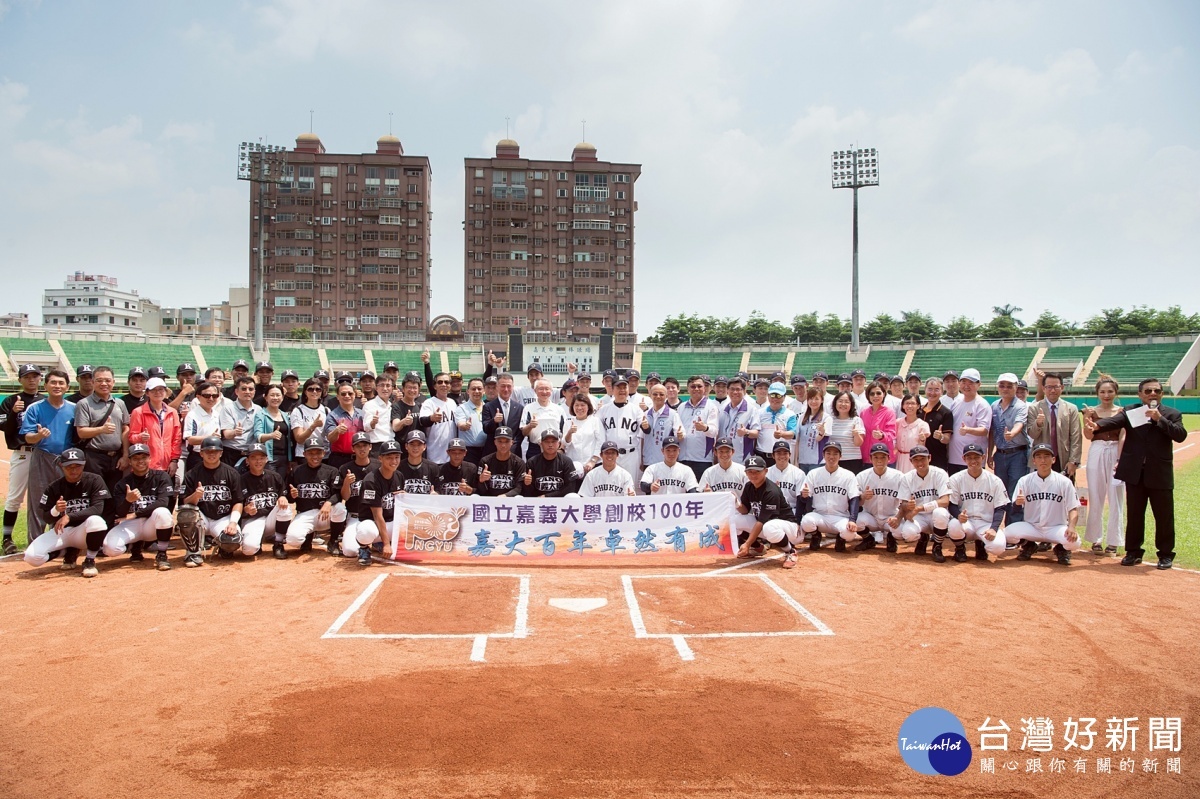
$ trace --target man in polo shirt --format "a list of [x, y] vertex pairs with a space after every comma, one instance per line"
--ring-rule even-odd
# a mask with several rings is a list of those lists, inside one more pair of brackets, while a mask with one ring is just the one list
[[255, 388], [253, 379], [247, 376], [235, 379], [235, 401], [221, 409], [220, 426], [224, 462], [233, 467], [243, 459], [250, 445], [255, 439], [254, 422], [258, 407], [253, 403]]
[[981, 378], [977, 369], [970, 368], [963, 371], [960, 380], [961, 393], [957, 401], [951, 406], [954, 422], [954, 431], [948, 446], [949, 466], [946, 470], [948, 474], [953, 474], [966, 468], [963, 452], [966, 445], [974, 443], [987, 452], [988, 440], [992, 425], [992, 407], [978, 393]]
[[112, 396], [115, 379], [112, 369], [101, 365], [94, 370], [92, 394], [76, 405], [74, 418], [75, 432], [86, 457], [86, 470], [101, 477], [110, 494], [104, 505], [103, 518], [110, 528], [115, 524], [115, 488], [128, 464], [126, 454], [131, 416], [124, 403]]
[[[69, 381], [67, 373], [59, 369], [50, 369], [46, 376], [46, 396], [26, 408], [19, 431], [26, 444], [33, 446], [28, 478], [27, 522], [28, 540], [32, 541], [43, 532], [48, 521], [41, 504], [42, 497], [48, 486], [60, 477], [59, 458], [74, 442], [75, 404], [64, 400]], [[73, 564], [73, 560], [68, 557], [67, 561]]]
[[[1016, 398], [1016, 374], [1004, 373], [998, 377], [997, 386], [1000, 397], [991, 404], [992, 415], [989, 442], [990, 447], [988, 461], [996, 476], [1003, 482], [1008, 497], [1014, 497], [1017, 482], [1028, 472], [1028, 452], [1031, 441], [1025, 431], [1027, 424], [1028, 406]], [[1020, 510], [1010, 505], [1005, 511], [1009, 522], [1020, 521], [1022, 517]]]

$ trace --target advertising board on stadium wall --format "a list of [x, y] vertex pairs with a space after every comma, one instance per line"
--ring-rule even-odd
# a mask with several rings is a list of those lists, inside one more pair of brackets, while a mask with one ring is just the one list
[[725, 492], [712, 493], [591, 499], [577, 498], [526, 498], [399, 494], [391, 530], [396, 560], [442, 561], [527, 559], [566, 564], [635, 558], [733, 557], [737, 548], [731, 545], [728, 520], [733, 508], [733, 496]]

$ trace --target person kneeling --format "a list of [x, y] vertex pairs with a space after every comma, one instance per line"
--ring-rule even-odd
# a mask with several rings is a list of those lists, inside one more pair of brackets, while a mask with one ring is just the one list
[[1077, 550], [1081, 544], [1075, 529], [1078, 519], [1080, 505], [1075, 488], [1070, 478], [1053, 470], [1055, 455], [1051, 445], [1038, 444], [1033, 447], [1033, 464], [1036, 471], [1021, 477], [1017, 484], [1014, 505], [1024, 508], [1024, 520], [1006, 526], [1005, 533], [1009, 539], [1024, 541], [1017, 560], [1029, 560], [1038, 549], [1038, 542], [1052, 543], [1058, 564], [1069, 565], [1071, 561], [1070, 552]]
[[796, 563], [795, 545], [801, 541], [801, 533], [792, 510], [778, 486], [766, 478], [766, 461], [761, 456], [753, 455], [745, 459], [744, 466], [747, 480], [738, 503], [738, 512], [753, 515], [756, 521], [738, 551], [738, 558], [747, 558], [762, 554], [766, 548], [757, 542], [760, 537], [770, 544], [778, 546], [784, 553], [783, 568], [793, 568]]
[[121, 520], [110, 529], [104, 540], [102, 550], [107, 557], [116, 557], [130, 550], [130, 562], [142, 562], [142, 551], [145, 543], [156, 542], [155, 566], [159, 570], [165, 571], [171, 568], [166, 554], [174, 525], [170, 505], [173, 494], [173, 480], [165, 471], [150, 469], [150, 450], [147, 444], [129, 445], [128, 454], [131, 471], [115, 485], [116, 516]]
[[[42, 495], [40, 504], [46, 518], [55, 520], [53, 527], [39, 535], [25, 550], [24, 561], [32, 566], [42, 566], [49, 560], [51, 553], [68, 548], [87, 549], [81, 576], [91, 578], [98, 575], [95, 559], [101, 547], [107, 527], [102, 515], [105, 502], [111, 495], [100, 476], [84, 471], [86, 459], [82, 449], [70, 448], [63, 451], [57, 460], [64, 476], [51, 482]], [[63, 569], [75, 568], [73, 563], [64, 562]]]

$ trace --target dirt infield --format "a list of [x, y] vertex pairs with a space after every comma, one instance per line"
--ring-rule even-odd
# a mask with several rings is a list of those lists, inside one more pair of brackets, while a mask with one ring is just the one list
[[[1080, 556], [1069, 570], [1048, 561], [944, 564], [876, 552], [844, 555], [804, 552], [793, 572], [763, 560], [723, 578], [645, 579], [639, 570], [529, 569], [528, 638], [489, 640], [485, 662], [471, 662], [471, 639], [333, 639], [321, 637], [381, 573], [390, 573], [347, 622], [346, 630], [463, 633], [511, 627], [516, 588], [513, 578], [432, 579], [400, 565], [365, 568], [321, 554], [181, 569], [167, 573], [106, 559], [96, 581], [11, 561], [0, 563], [0, 602], [7, 611], [0, 634], [0, 666], [9, 677], [0, 722], [7, 752], [0, 790], [5, 797], [151, 795], [166, 797], [471, 796], [993, 796], [1196, 795], [1200, 788], [1194, 724], [1200, 717], [1200, 645], [1194, 614], [1200, 574], [1121, 569], [1114, 561]], [[1026, 774], [1021, 718], [1100, 718], [1095, 756], [1103, 752], [1104, 718], [1138, 716], [1145, 737], [1149, 716], [1182, 717], [1181, 775], [1166, 775], [1163, 752], [1155, 775], [1141, 771], [1147, 743], [1138, 738], [1137, 773], [1067, 774]], [[985, 718], [1004, 719], [1013, 730], [1010, 748], [1022, 771], [980, 774], [981, 751], [959, 777], [925, 777], [908, 770], [897, 753], [896, 733], [909, 712], [931, 705], [945, 707], [962, 719], [973, 747]], [[650, 632], [781, 631], [808, 627], [754, 577], [761, 571], [831, 630], [833, 635], [687, 639], [696, 659], [684, 661], [668, 639], [636, 639], [620, 576], [629, 575]], [[603, 607], [580, 614], [549, 605], [556, 596], [605, 599]], [[730, 565], [724, 560], [679, 575]]]

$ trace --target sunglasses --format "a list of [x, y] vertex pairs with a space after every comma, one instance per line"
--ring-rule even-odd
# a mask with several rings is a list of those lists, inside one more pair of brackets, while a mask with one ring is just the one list
[[449, 385], [451, 381], [447, 380], [436, 380], [435, 383], [440, 385], [443, 384]]
[[323, 390], [319, 387], [313, 386], [306, 389], [306, 392], [319, 393]]
[[203, 398], [212, 399], [216, 399], [221, 395], [214, 393], [202, 393], [200, 396]]
[[1141, 393], [1152, 394], [1163, 394], [1163, 390], [1161, 387], [1156, 389], [1148, 388], [1143, 388]]

